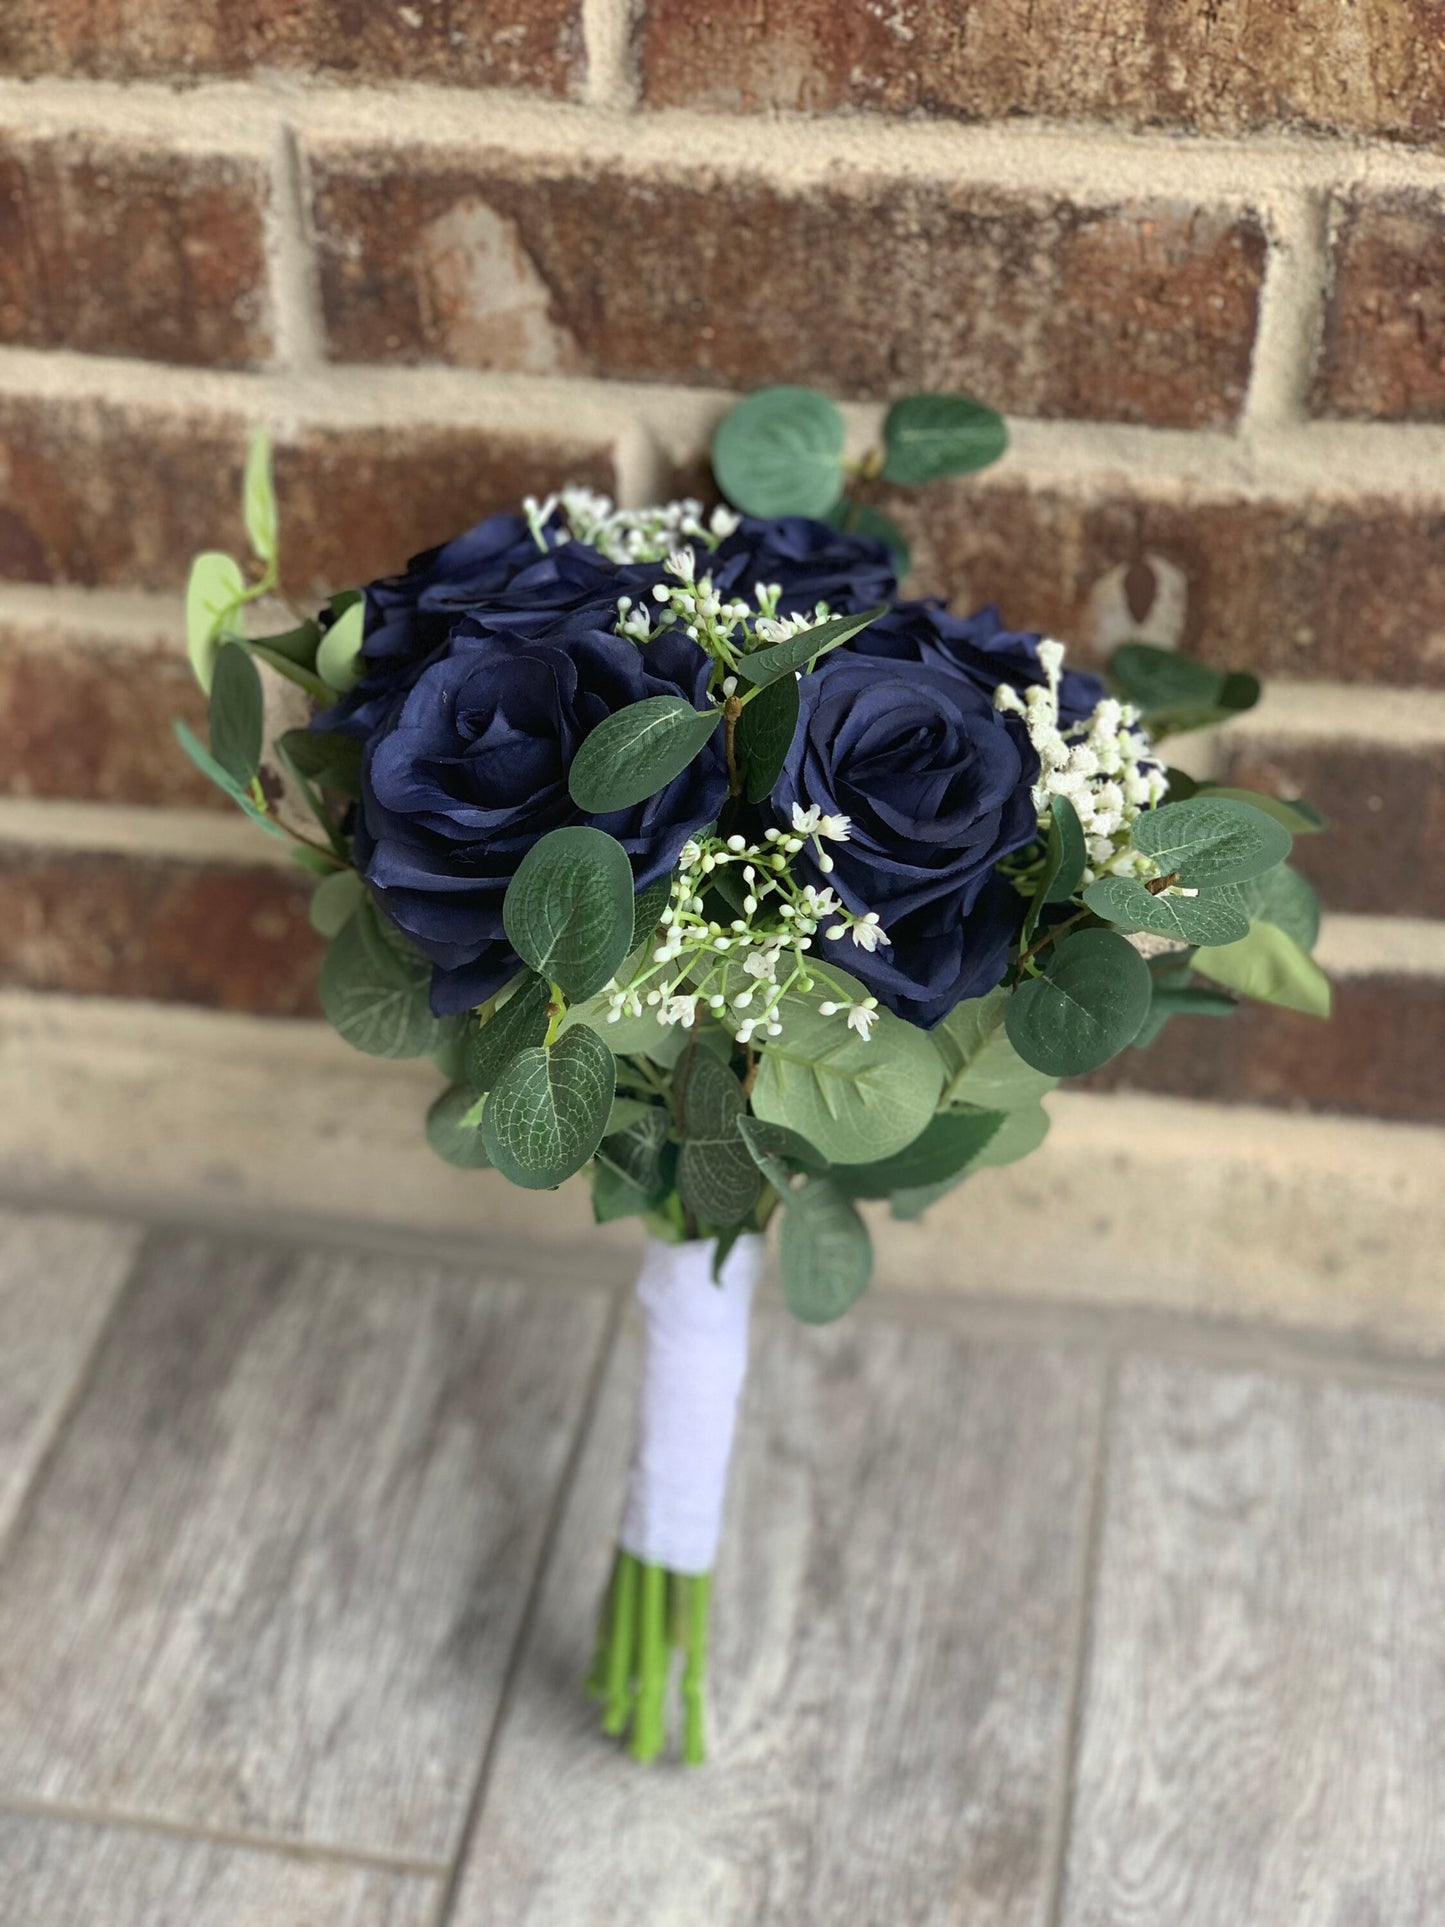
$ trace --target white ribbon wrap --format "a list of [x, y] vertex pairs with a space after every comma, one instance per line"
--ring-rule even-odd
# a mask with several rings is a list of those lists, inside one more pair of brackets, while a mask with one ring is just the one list
[[747, 1367], [749, 1320], [754, 1289], [763, 1264], [765, 1239], [751, 1234], [739, 1238], [723, 1263], [720, 1283], [712, 1282], [713, 1242], [697, 1240], [672, 1245], [649, 1237], [636, 1287], [645, 1322], [643, 1371], [635, 1439], [620, 1537], [621, 1547], [640, 1560], [687, 1576], [712, 1572], [717, 1550], [738, 1405]]

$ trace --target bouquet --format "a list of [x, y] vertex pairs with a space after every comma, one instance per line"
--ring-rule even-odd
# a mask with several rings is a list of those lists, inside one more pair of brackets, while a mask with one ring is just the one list
[[[1186, 1017], [1224, 1017], [1246, 996], [1326, 1015], [1329, 989], [1310, 953], [1319, 925], [1313, 890], [1287, 863], [1293, 837], [1322, 827], [1309, 806], [1190, 780], [1164, 760], [1164, 738], [1235, 714], [1258, 698], [1259, 683], [1134, 641], [1114, 656], [1111, 686], [1066, 662], [1064, 644], [898, 591], [907, 557], [878, 495], [983, 466], [1004, 447], [1000, 418], [964, 396], [911, 396], [889, 411], [881, 450], [848, 462], [839, 413], [823, 395], [789, 387], [750, 396], [721, 425], [713, 455], [726, 505], [627, 510], [579, 488], [493, 516], [389, 576], [261, 637], [246, 619], [277, 587], [277, 515], [264, 436], [251, 448], [244, 505], [257, 579], [224, 554], [197, 557], [188, 589], [188, 646], [211, 705], [209, 749], [179, 726], [184, 749], [242, 810], [317, 876], [312, 922], [331, 941], [319, 978], [324, 1013], [349, 1044], [380, 1058], [431, 1056], [448, 1081], [426, 1116], [427, 1141], [442, 1158], [543, 1192], [584, 1174], [597, 1220], [643, 1219], [644, 1374], [634, 1455], [592, 1678], [605, 1729], [651, 1760], [666, 1744], [670, 1682], [680, 1649], [682, 1755], [701, 1760], [709, 1591], [764, 1232], [775, 1223], [783, 1298], [801, 1321], [834, 1320], [866, 1289], [872, 1257], [863, 1200], [911, 1218], [979, 1170], [1024, 1157], [1045, 1138], [1045, 1094]], [[314, 713], [266, 743], [266, 683], [299, 684]]]

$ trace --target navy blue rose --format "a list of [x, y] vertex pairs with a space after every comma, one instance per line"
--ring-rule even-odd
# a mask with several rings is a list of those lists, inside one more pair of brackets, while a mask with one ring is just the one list
[[981, 995], [1001, 980], [1026, 907], [1018, 894], [994, 873], [999, 860], [1033, 841], [1038, 823], [1030, 789], [1038, 774], [1038, 759], [1017, 719], [997, 712], [988, 693], [941, 657], [883, 659], [841, 649], [800, 683], [801, 722], [771, 806], [780, 825], [790, 824], [794, 805], [850, 818], [849, 840], [823, 845], [835, 864], [830, 874], [812, 867], [811, 880], [832, 889], [855, 916], [875, 912], [890, 942], [871, 952], [848, 940], [815, 939], [823, 962], [833, 960], [866, 983], [885, 1005], [916, 1024], [931, 1028], [960, 1000]]
[[568, 774], [579, 746], [604, 717], [647, 697], [682, 694], [700, 708], [705, 701], [711, 664], [706, 654], [684, 635], [668, 635], [642, 649], [575, 614], [541, 621], [535, 615], [526, 629], [494, 629], [466, 616], [456, 624], [447, 651], [422, 671], [389, 728], [374, 735], [364, 755], [363, 792], [355, 843], [356, 858], [382, 909], [433, 963], [432, 1005], [439, 1016], [473, 1008], [500, 988], [520, 965], [503, 932], [502, 905], [508, 884], [530, 846], [554, 828], [588, 821], [615, 837], [627, 851], [638, 890], [671, 870], [687, 837], [715, 819], [728, 791], [722, 730], [689, 768], [647, 801], [627, 810], [586, 818], [569, 798]]
[[778, 606], [782, 614], [809, 613], [819, 600], [827, 602], [834, 613], [850, 613], [892, 601], [898, 587], [894, 561], [887, 546], [871, 537], [840, 532], [820, 522], [796, 515], [769, 520], [745, 516], [710, 557], [699, 557], [721, 589], [751, 601], [756, 583], [776, 583], [784, 590]]
[[[1020, 691], [1046, 683], [1047, 676], [1038, 654], [1041, 637], [1036, 633], [1007, 630], [995, 605], [987, 605], [966, 619], [955, 616], [933, 600], [900, 603], [845, 645], [860, 655], [938, 664], [959, 671], [990, 697], [1001, 683]], [[1104, 683], [1087, 672], [1064, 670], [1060, 682], [1060, 721], [1065, 727], [1088, 717], [1106, 694]]]

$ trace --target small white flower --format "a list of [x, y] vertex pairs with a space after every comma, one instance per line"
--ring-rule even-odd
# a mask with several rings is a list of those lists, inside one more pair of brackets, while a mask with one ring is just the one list
[[852, 941], [859, 947], [870, 954], [876, 951], [880, 944], [889, 945], [892, 941], [881, 925], [878, 915], [870, 912], [862, 919], [854, 923], [851, 930]]
[[839, 841], [849, 841], [851, 826], [851, 818], [845, 814], [823, 815], [819, 820], [817, 833], [824, 839]]
[[797, 834], [804, 837], [818, 833], [823, 819], [821, 811], [815, 806], [804, 809], [802, 805], [795, 802], [792, 808], [792, 827]]
[[803, 887], [801, 894], [800, 907], [802, 914], [816, 922], [836, 913], [840, 907], [838, 899], [831, 888], [819, 889], [810, 884]]
[[719, 540], [724, 540], [735, 532], [740, 525], [741, 517], [729, 509], [720, 505], [713, 510], [709, 520], [709, 530]]
[[658, 1014], [660, 1022], [667, 1026], [680, 1025], [686, 1029], [692, 1028], [695, 1022], [698, 999], [697, 995], [684, 995], [668, 994], [662, 1000]]
[[862, 1002], [851, 1005], [848, 1010], [847, 1025], [854, 1030], [866, 1041], [870, 1038], [872, 1029], [878, 1020], [876, 999], [870, 998]]
[[771, 982], [775, 981], [779, 951], [772, 947], [750, 951], [743, 960], [743, 968], [745, 973], [755, 978]]

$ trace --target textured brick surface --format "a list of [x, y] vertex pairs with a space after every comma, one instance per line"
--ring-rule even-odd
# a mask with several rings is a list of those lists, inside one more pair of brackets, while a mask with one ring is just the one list
[[449, 84], [523, 87], [560, 95], [574, 91], [582, 76], [581, 0], [419, 0], [413, 7], [385, 0], [144, 0], [8, 0], [0, 13], [0, 71], [182, 79], [245, 74], [259, 68], [297, 69], [354, 81], [432, 80]]
[[312, 885], [306, 878], [263, 867], [230, 867], [122, 856], [0, 848], [0, 986], [175, 1001], [265, 1015], [308, 1015], [316, 1012], [315, 976], [325, 944], [311, 931], [306, 914]]
[[513, 157], [466, 167], [383, 149], [360, 155], [321, 153], [311, 163], [329, 352], [340, 360], [445, 361], [474, 366], [745, 387], [772, 381], [813, 382], [843, 396], [885, 396], [920, 386], [973, 388], [1007, 411], [1190, 426], [1226, 423], [1236, 417], [1248, 377], [1266, 243], [1257, 219], [1172, 203], [1087, 208], [1065, 201], [953, 184], [888, 179], [788, 191], [756, 178], [726, 184], [698, 171], [653, 177], [590, 171], [562, 176], [525, 169]]
[[1329, 835], [1297, 840], [1292, 862], [1317, 885], [1326, 903], [1335, 910], [1428, 918], [1445, 915], [1445, 748], [1382, 747], [1365, 743], [1276, 740], [1236, 745], [1229, 758], [1228, 780], [1288, 797], [1304, 796], [1327, 816]]
[[[0, 579], [175, 589], [183, 585], [190, 556], [205, 546], [244, 552], [238, 502], [248, 424], [216, 417], [197, 419], [107, 406], [0, 400]], [[593, 444], [563, 446], [475, 428], [315, 430], [276, 447], [287, 582], [300, 592], [345, 585], [398, 568], [414, 551], [446, 538], [487, 513], [572, 479], [612, 491], [611, 454]]]
[[58, 142], [0, 138], [0, 342], [139, 356], [178, 362], [243, 366], [265, 359], [272, 347], [262, 221], [269, 188], [264, 170], [248, 162], [214, 157], [199, 159], [83, 141]]
[[1445, 1059], [1445, 983], [1424, 977], [1349, 979], [1336, 984], [1333, 1017], [1327, 1022], [1261, 1005], [1247, 1006], [1226, 1019], [1175, 1019], [1149, 1050], [1130, 1050], [1082, 1083], [1085, 1088], [1147, 1090], [1197, 1098], [1375, 1115], [1404, 1122], [1445, 1123], [1445, 1088], [1439, 1074]]
[[1331, 242], [1332, 288], [1326, 305], [1322, 345], [1312, 391], [1312, 406], [1317, 414], [1370, 420], [1445, 421], [1445, 196], [1417, 192], [1382, 196], [1358, 196], [1336, 211]]
[[0, 791], [7, 795], [152, 805], [232, 807], [186, 759], [172, 737], [172, 718], [184, 719], [205, 741], [206, 703], [185, 661], [170, 650], [43, 645], [0, 623], [0, 740], [6, 747], [0, 762]]
[[1120, 569], [1141, 558], [1158, 556], [1182, 572], [1187, 592], [1183, 645], [1223, 666], [1249, 666], [1273, 676], [1443, 685], [1445, 677], [1445, 507], [1376, 497], [1245, 500], [1202, 496], [1163, 499], [1140, 492], [1098, 497], [995, 481], [933, 487], [888, 505], [914, 536], [915, 583], [965, 607], [996, 599], [1015, 623], [1041, 627], [1083, 646], [1101, 630], [1101, 602], [1114, 615]]
[[1276, 128], [1339, 130], [1426, 141], [1438, 136], [1445, 114], [1445, 41], [1436, 0], [1209, 0], [1115, 0], [1107, 6], [1056, 0], [900, 0], [870, 6], [851, 0], [795, 0], [770, 8], [751, 0], [645, 0], [636, 35], [646, 102], [655, 106], [822, 111], [847, 107], [981, 119], [1028, 115], [1227, 133]]

